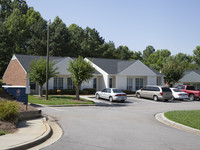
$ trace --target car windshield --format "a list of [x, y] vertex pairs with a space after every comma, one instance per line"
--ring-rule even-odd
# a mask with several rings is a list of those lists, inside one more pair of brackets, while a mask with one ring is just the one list
[[183, 92], [179, 89], [173, 89], [174, 92]]
[[162, 91], [165, 92], [171, 92], [171, 90], [167, 87], [162, 87]]
[[113, 89], [113, 93], [121, 93], [123, 92], [119, 89]]

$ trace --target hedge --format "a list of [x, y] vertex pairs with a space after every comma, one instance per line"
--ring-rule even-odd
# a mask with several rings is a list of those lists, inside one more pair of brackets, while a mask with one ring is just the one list
[[[76, 93], [76, 89], [68, 89], [58, 90], [52, 89], [50, 90], [49, 90], [48, 94], [51, 95], [75, 95]], [[90, 88], [86, 88], [84, 89], [79, 91], [79, 94], [83, 95], [94, 94], [95, 94], [96, 90], [97, 89]], [[47, 93], [45, 92], [47, 91], [43, 90], [43, 94]]]

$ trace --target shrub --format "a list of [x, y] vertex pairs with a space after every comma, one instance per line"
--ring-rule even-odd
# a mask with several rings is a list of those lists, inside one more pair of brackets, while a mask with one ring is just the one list
[[83, 94], [87, 95], [88, 94], [95, 94], [96, 93], [96, 89], [92, 88], [86, 88], [82, 90]]
[[5, 121], [11, 122], [13, 123], [18, 119], [19, 115], [19, 104], [17, 102], [13, 101], [6, 101], [4, 102], [0, 102], [0, 120]]
[[122, 90], [124, 93], [129, 94], [135, 94], [135, 91], [123, 90]]
[[61, 91], [61, 94], [65, 95], [63, 94], [68, 95], [75, 95], [76, 94], [76, 90], [74, 89], [65, 89]]
[[3, 131], [0, 131], [0, 136], [3, 135], [5, 135], [7, 133]]

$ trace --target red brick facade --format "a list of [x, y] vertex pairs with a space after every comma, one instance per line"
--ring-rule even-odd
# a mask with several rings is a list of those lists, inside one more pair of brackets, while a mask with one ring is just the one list
[[26, 74], [24, 70], [20, 64], [19, 63], [17, 59], [14, 59], [13, 61], [12, 59], [3, 77], [3, 83], [7, 83], [5, 84], [9, 85], [7, 84], [12, 85], [14, 86], [15, 85], [26, 86]]

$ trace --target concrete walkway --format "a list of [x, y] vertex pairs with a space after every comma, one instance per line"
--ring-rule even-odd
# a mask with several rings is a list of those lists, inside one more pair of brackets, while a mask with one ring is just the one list
[[14, 134], [9, 134], [2, 136], [0, 136], [0, 149], [18, 149], [22, 150], [23, 149], [27, 149], [34, 146], [39, 144], [43, 142], [49, 138], [52, 134], [52, 130], [45, 118], [38, 118], [40, 119], [36, 119], [19, 122], [17, 132], [13, 133]]

